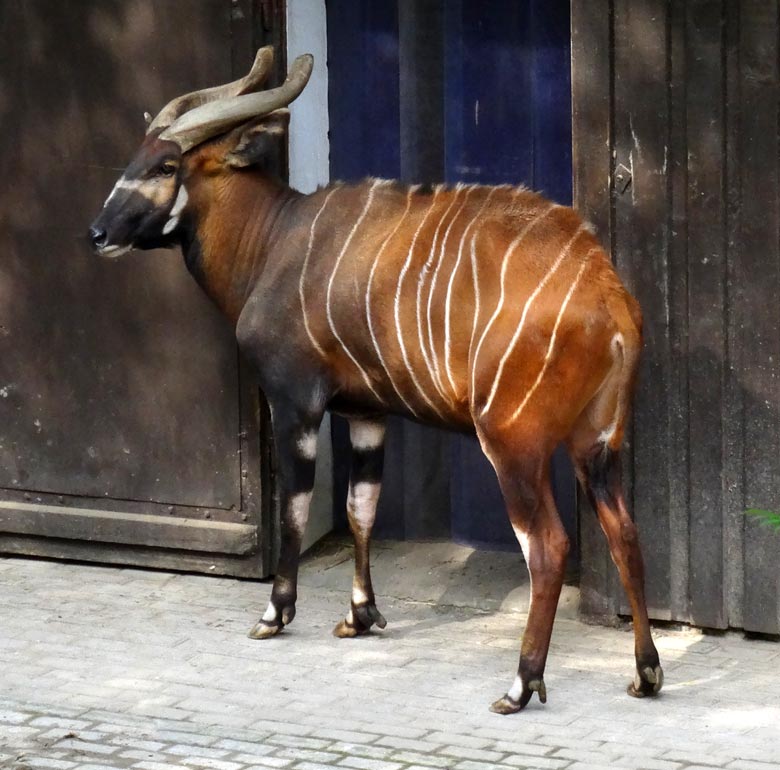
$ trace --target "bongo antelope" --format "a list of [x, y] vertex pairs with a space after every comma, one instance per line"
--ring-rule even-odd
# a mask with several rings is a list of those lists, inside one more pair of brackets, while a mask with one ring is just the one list
[[569, 448], [579, 480], [595, 508], [632, 606], [637, 670], [628, 693], [639, 697], [659, 692], [663, 675], [650, 631], [643, 590], [643, 564], [635, 528], [623, 501], [619, 456], [641, 347], [641, 314], [590, 229], [574, 212], [521, 187], [468, 185], [421, 187], [374, 179], [355, 184], [336, 183], [305, 196], [289, 188], [263, 170], [271, 149], [285, 138], [289, 104], [305, 87], [314, 61], [309, 55], [296, 59], [283, 86], [261, 90], [274, 58], [272, 48], [260, 49], [251, 72], [239, 81], [175, 98], [151, 121], [144, 141], [89, 230], [96, 252], [113, 258], [130, 250], [181, 246], [188, 270], [233, 324], [241, 351], [255, 366], [272, 413], [282, 497], [281, 555], [267, 610], [249, 634], [258, 640], [278, 634], [295, 617], [299, 553], [313, 486], [317, 430], [326, 409], [348, 418], [352, 445], [348, 515], [355, 542], [356, 566], [349, 611], [334, 630], [338, 637], [353, 637], [386, 624], [376, 605], [369, 567], [369, 544], [382, 474], [384, 416], [390, 413], [476, 435], [495, 470], [531, 577], [531, 602], [514, 683], [491, 708], [502, 714], [522, 710], [535, 692], [545, 702], [544, 668], [569, 545], [554, 504], [548, 469], [552, 452], [561, 441]]

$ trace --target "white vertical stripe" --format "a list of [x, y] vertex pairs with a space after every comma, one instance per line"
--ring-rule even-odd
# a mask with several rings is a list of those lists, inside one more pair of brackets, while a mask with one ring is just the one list
[[434, 375], [432, 359], [429, 357], [422, 329], [421, 307], [422, 291], [426, 275], [430, 270], [434, 260], [439, 233], [444, 221], [455, 204], [461, 188], [458, 186], [451, 202], [440, 219], [435, 231], [430, 253], [422, 267], [418, 279], [416, 299], [416, 315], [418, 338], [420, 347], [427, 370], [435, 389], [439, 392], [440, 396], [445, 397], [444, 393], [439, 389]]
[[558, 269], [565, 258], [570, 252], [572, 246], [584, 229], [581, 225], [563, 249], [556, 260], [544, 276], [525, 303], [519, 324], [515, 331], [508, 347], [500, 360], [490, 393], [481, 414], [485, 416], [493, 401], [507, 360], [511, 354], [522, 332], [530, 308], [537, 297]]
[[496, 308], [483, 331], [474, 354], [472, 365], [471, 388], [471, 398], [475, 399], [475, 379], [479, 353], [489, 331], [503, 308], [505, 293], [505, 278], [510, 256], [531, 229], [555, 208], [557, 204], [550, 204], [528, 222], [517, 237], [511, 242], [503, 257], [500, 275], [500, 295]]
[[520, 415], [533, 394], [541, 382], [547, 369], [553, 353], [558, 328], [567, 306], [575, 290], [588, 263], [587, 257], [582, 263], [575, 279], [568, 291], [559, 311], [553, 330], [543, 364], [534, 383], [519, 406], [505, 424], [505, 426], [515, 421]]
[[445, 368], [452, 390], [456, 392], [456, 386], [451, 367], [451, 344], [450, 329], [451, 299], [455, 276], [461, 262], [464, 244], [468, 233], [481, 216], [494, 193], [501, 188], [492, 187], [475, 215], [464, 230], [460, 240], [456, 262], [451, 272], [448, 284], [445, 302]]
[[412, 260], [415, 246], [419, 235], [422, 229], [435, 207], [441, 188], [437, 187], [434, 192], [431, 205], [419, 225], [413, 236], [407, 257], [399, 276], [394, 303], [394, 314], [397, 337], [405, 365], [411, 379], [420, 395], [429, 406], [440, 415], [442, 414], [424, 392], [411, 367], [407, 351], [403, 341], [403, 337], [400, 322], [400, 302], [403, 282]]
[[299, 294], [304, 325], [308, 336], [313, 345], [320, 355], [324, 356], [325, 352], [314, 336], [309, 325], [305, 301], [304, 284], [306, 271], [313, 246], [316, 226], [320, 216], [324, 210], [333, 194], [340, 188], [336, 186], [327, 194], [321, 207], [315, 216], [311, 224], [308, 243], [299, 281]]
[[444, 260], [446, 245], [453, 225], [468, 202], [468, 196], [478, 185], [471, 185], [466, 191], [463, 201], [450, 222], [443, 238], [439, 258], [431, 280], [426, 312], [428, 329], [428, 339], [430, 347], [436, 381], [439, 391], [449, 402], [451, 400], [445, 391], [440, 369], [438, 363], [433, 336], [431, 312], [432, 304], [432, 300], [439, 271]]
[[376, 398], [381, 402], [381, 398], [374, 388], [366, 372], [349, 349], [335, 327], [331, 311], [331, 297], [335, 276], [342, 260], [357, 230], [364, 220], [372, 203], [376, 187], [386, 183], [382, 180], [374, 179], [370, 187], [364, 207], [348, 235], [337, 258], [329, 280], [326, 295], [326, 312], [330, 328], [334, 336], [340, 344], [344, 351], [360, 372], [366, 385]]
[[373, 345], [376, 351], [381, 365], [387, 375], [389, 381], [399, 398], [410, 411], [417, 417], [417, 413], [401, 393], [394, 380], [379, 347], [372, 321], [370, 296], [373, 279], [380, 257], [388, 244], [396, 234], [407, 217], [411, 207], [412, 194], [416, 188], [411, 186], [407, 193], [406, 208], [400, 219], [377, 251], [369, 276], [366, 292], [366, 311], [368, 326]]

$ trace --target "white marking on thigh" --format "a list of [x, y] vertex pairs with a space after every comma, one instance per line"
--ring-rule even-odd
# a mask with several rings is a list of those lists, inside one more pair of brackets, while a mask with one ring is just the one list
[[295, 494], [290, 500], [288, 513], [291, 524], [299, 534], [303, 534], [307, 522], [312, 491]]
[[407, 257], [399, 276], [394, 303], [394, 314], [397, 337], [403, 360], [412, 381], [421, 397], [437, 414], [441, 415], [440, 411], [423, 391], [420, 384], [411, 368], [407, 350], [404, 344], [400, 321], [400, 301], [403, 282], [412, 260], [415, 246], [419, 235], [425, 223], [434, 209], [440, 189], [436, 188], [431, 205], [415, 231], [412, 239]]
[[431, 280], [426, 312], [428, 329], [428, 338], [437, 386], [443, 397], [447, 398], [445, 392], [441, 374], [438, 363], [433, 336], [431, 312], [432, 305], [432, 301], [439, 272], [444, 259], [446, 245], [452, 228], [458, 217], [468, 202], [468, 196], [477, 186], [472, 184], [467, 190], [465, 195], [463, 201], [450, 222], [445, 232], [442, 242], [439, 258]]
[[478, 211], [463, 231], [459, 245], [457, 259], [449, 278], [445, 302], [445, 368], [452, 390], [456, 392], [456, 386], [451, 366], [451, 349], [450, 326], [451, 299], [455, 276], [459, 267], [462, 257], [463, 249], [467, 236], [474, 224], [478, 221], [489, 202], [492, 196], [499, 188], [493, 186], [490, 190]]
[[[610, 443], [617, 429], [618, 421], [622, 414], [622, 403], [619, 402], [616, 407], [614, 418], [611, 424], [599, 434], [597, 441], [606, 444]], [[622, 333], [618, 332], [612, 337], [611, 346], [614, 358], [622, 351], [624, 344], [624, 339]]]
[[523, 400], [512, 415], [506, 422], [507, 425], [515, 421], [522, 412], [526, 405], [541, 382], [552, 358], [557, 332], [562, 318], [569, 302], [587, 265], [587, 261], [583, 260], [574, 282], [569, 289], [557, 316], [550, 339], [543, 364], [534, 383], [530, 389], [526, 394]]
[[326, 314], [331, 331], [349, 358], [361, 374], [366, 385], [373, 395], [381, 402], [381, 398], [374, 388], [367, 373], [363, 368], [349, 349], [335, 327], [331, 311], [331, 297], [335, 276], [342, 260], [357, 230], [364, 220], [372, 203], [375, 189], [379, 183], [376, 179], [370, 187], [363, 210], [350, 231], [337, 258], [329, 280], [326, 295]]
[[380, 363], [387, 376], [390, 383], [399, 398], [416, 417], [417, 413], [406, 400], [398, 388], [381, 352], [372, 321], [371, 310], [371, 300], [370, 296], [373, 279], [381, 255], [388, 244], [398, 231], [410, 211], [412, 195], [415, 188], [411, 187], [408, 191], [405, 211], [395, 226], [380, 247], [374, 259], [368, 280], [366, 292], [366, 314], [370, 335]]
[[354, 522], [355, 527], [363, 534], [370, 532], [375, 520], [377, 503], [381, 488], [380, 483], [370, 482], [360, 482], [350, 485], [348, 503], [350, 517]]
[[305, 276], [309, 260], [313, 247], [316, 226], [320, 216], [324, 210], [333, 194], [340, 188], [336, 186], [327, 194], [321, 207], [315, 216], [310, 227], [309, 239], [299, 281], [299, 295], [304, 324], [308, 336], [312, 344], [319, 353], [324, 357], [325, 351], [315, 338], [309, 325], [305, 299], [304, 286]]
[[491, 327], [503, 309], [505, 294], [505, 278], [511, 255], [532, 228], [549, 214], [555, 208], [557, 204], [550, 204], [526, 224], [519, 234], [510, 244], [503, 257], [500, 275], [500, 293], [497, 305], [483, 331], [474, 354], [472, 365], [471, 387], [472, 399], [475, 399], [475, 380], [479, 353], [489, 331]]
[[385, 432], [385, 426], [383, 422], [374, 422], [354, 419], [349, 421], [349, 427], [351, 446], [357, 450], [368, 450], [378, 448], [383, 444]]
[[[495, 397], [506, 362], [514, 349], [521, 334], [530, 309], [536, 299], [563, 262], [570, 252], [572, 246], [582, 232], [584, 228], [580, 226], [561, 252], [558, 257], [526, 301], [519, 323], [507, 348], [500, 360], [490, 393], [482, 411], [483, 416], [487, 413]], [[579, 275], [575, 284], [579, 279]]]
[[271, 601], [268, 606], [263, 616], [262, 615], [262, 620], [266, 622], [270, 622], [276, 620], [277, 616], [277, 610], [273, 602]]
[[510, 689], [507, 694], [514, 701], [519, 701], [523, 691], [523, 683], [522, 679], [519, 674], [515, 678], [513, 683]]
[[297, 443], [297, 447], [301, 457], [308, 460], [314, 460], [317, 455], [317, 451], [318, 433], [315, 431], [310, 431], [298, 438]]

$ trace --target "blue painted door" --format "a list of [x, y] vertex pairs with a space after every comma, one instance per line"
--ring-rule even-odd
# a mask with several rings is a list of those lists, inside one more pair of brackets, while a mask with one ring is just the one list
[[[491, 0], [477, 3], [466, 0], [449, 0], [430, 10], [433, 4], [404, 0], [328, 0], [331, 178], [356, 179], [369, 175], [430, 181], [526, 184], [560, 203], [571, 203], [571, 126], [569, 0]], [[425, 498], [424, 489], [414, 500], [415, 510], [404, 512], [405, 498], [396, 491], [382, 495], [393, 499], [380, 510], [377, 534], [401, 538], [411, 531], [403, 517], [419, 515], [419, 508], [439, 508], [438, 520], [421, 534], [448, 535], [458, 541], [498, 548], [517, 548], [493, 471], [474, 438], [451, 436], [443, 451], [438, 443], [434, 462], [444, 469], [446, 500], [441, 501], [441, 474], [423, 473], [438, 491]], [[567, 459], [557, 454], [553, 466], [556, 497], [568, 530], [576, 536], [574, 481]], [[412, 483], [423, 471], [413, 468], [394, 432], [386, 476], [402, 485]], [[343, 509], [347, 469], [337, 462], [337, 512]], [[336, 457], [343, 456], [344, 430], [336, 426]], [[418, 442], [432, 441], [430, 435], [414, 434]], [[427, 154], [416, 169], [410, 159]], [[427, 111], [421, 123], [420, 110]]]

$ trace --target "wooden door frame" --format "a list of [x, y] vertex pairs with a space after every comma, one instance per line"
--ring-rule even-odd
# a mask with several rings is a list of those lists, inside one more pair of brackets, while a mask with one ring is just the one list
[[[236, 347], [238, 387], [234, 397], [238, 399], [240, 476], [240, 508], [233, 511], [161, 501], [128, 500], [123, 498], [71, 495], [27, 489], [4, 489], [0, 506], [0, 553], [132, 565], [248, 577], [266, 577], [271, 570], [279, 501], [275, 492], [270, 414], [249, 365], [241, 359]], [[286, 73], [286, 5], [284, 0], [223, 0], [230, 10], [231, 70], [235, 78], [248, 72], [258, 46], [273, 44], [277, 53], [271, 83], [284, 81]], [[278, 161], [278, 170], [286, 176], [286, 151]]]

